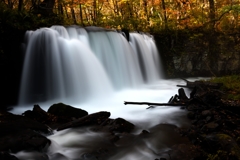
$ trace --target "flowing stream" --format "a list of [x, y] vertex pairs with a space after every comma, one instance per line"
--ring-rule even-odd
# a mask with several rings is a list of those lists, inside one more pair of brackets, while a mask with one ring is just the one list
[[[169, 99], [177, 93], [177, 84], [185, 84], [182, 80], [177, 79], [167, 80], [162, 79], [161, 62], [153, 37], [151, 35], [136, 33], [130, 33], [130, 39], [128, 43], [123, 33], [103, 29], [96, 27], [81, 28], [76, 26], [69, 27], [57, 26], [53, 26], [50, 28], [42, 28], [35, 31], [27, 31], [24, 44], [25, 54], [25, 59], [19, 96], [19, 105], [13, 109], [13, 113], [19, 114], [29, 109], [32, 109], [33, 104], [39, 104], [43, 109], [47, 110], [52, 104], [61, 102], [86, 110], [89, 114], [100, 111], [107, 111], [111, 112], [111, 118], [121, 117], [135, 124], [136, 128], [133, 132], [134, 136], [124, 142], [120, 141], [114, 144], [107, 143], [105, 139], [106, 135], [104, 131], [95, 132], [91, 127], [85, 128], [70, 129], [58, 132], [47, 137], [52, 141], [51, 145], [44, 153], [34, 152], [20, 152], [15, 155], [20, 159], [48, 160], [95, 160], [96, 158], [89, 154], [90, 150], [96, 150], [104, 146], [112, 151], [104, 157], [108, 160], [129, 160], [133, 159], [144, 160], [159, 158], [160, 155], [164, 156], [164, 152], [173, 144], [181, 139], [172, 132], [173, 128], [158, 124], [169, 124], [181, 127], [188, 125], [188, 121], [184, 118], [186, 113], [178, 107], [162, 106], [147, 110], [147, 106], [131, 105], [124, 105], [124, 101], [167, 103]], [[153, 133], [146, 138], [138, 138], [143, 129]]]

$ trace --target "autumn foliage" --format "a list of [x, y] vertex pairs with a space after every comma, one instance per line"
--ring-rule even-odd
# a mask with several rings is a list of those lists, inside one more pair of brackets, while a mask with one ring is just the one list
[[39, 0], [2, 0], [0, 5], [13, 10], [18, 10], [18, 12], [26, 12], [29, 14], [33, 14], [39, 17], [47, 17], [51, 15], [57, 16], [63, 18], [65, 24], [76, 24], [84, 26], [94, 25], [109, 28], [121, 29], [124, 28], [131, 30], [153, 32], [157, 32], [161, 30], [177, 30], [195, 28], [214, 29], [215, 31], [226, 32], [233, 32], [239, 29], [239, 24], [240, 0], [223, 0], [219, 1], [213, 0]]

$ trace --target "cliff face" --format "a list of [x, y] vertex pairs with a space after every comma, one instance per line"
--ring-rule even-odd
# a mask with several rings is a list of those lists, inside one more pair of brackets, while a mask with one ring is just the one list
[[157, 44], [162, 58], [162, 62], [165, 67], [165, 75], [168, 77], [175, 77], [210, 76], [219, 76], [229, 74], [238, 74], [240, 71], [240, 44], [240, 34], [232, 34], [210, 33], [195, 33], [197, 32], [189, 33], [182, 33], [167, 35], [155, 35], [155, 40]]

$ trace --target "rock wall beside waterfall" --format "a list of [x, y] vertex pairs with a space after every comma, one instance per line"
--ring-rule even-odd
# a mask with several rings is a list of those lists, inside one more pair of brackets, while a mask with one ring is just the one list
[[229, 74], [236, 74], [240, 73], [240, 34], [227, 34], [202, 32], [198, 32], [194, 31], [190, 33], [188, 32], [180, 32], [168, 33], [164, 33], [160, 35], [155, 35], [155, 39], [162, 58], [163, 63], [165, 67], [165, 75], [168, 77], [181, 77], [204, 76], [219, 76]]

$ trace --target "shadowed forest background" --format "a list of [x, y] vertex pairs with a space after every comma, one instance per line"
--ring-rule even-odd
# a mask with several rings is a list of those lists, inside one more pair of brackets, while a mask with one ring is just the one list
[[23, 60], [22, 43], [24, 40], [24, 34], [26, 30], [34, 30], [43, 27], [48, 27], [54, 25], [77, 25], [85, 27], [88, 26], [96, 26], [128, 32], [132, 31], [145, 32], [149, 33], [153, 35], [160, 52], [166, 78], [200, 76], [214, 76], [239, 73], [240, 67], [240, 58], [239, 54], [240, 50], [240, 36], [239, 32], [240, 26], [240, 0], [223, 0], [219, 1], [211, 0], [0, 0], [0, 58], [1, 90], [4, 94], [3, 98], [4, 104], [15, 104], [17, 98]]

